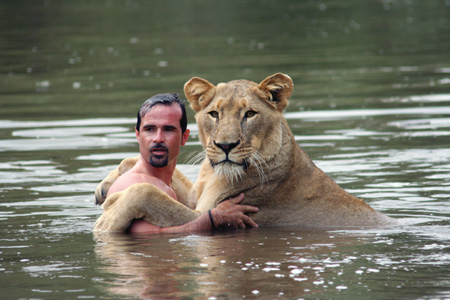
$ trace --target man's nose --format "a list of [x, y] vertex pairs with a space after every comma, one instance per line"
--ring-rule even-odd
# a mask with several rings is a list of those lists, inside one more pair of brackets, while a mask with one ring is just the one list
[[157, 130], [154, 137], [153, 136], [153, 141], [156, 143], [160, 143], [164, 141], [164, 135], [162, 129], [157, 129]]

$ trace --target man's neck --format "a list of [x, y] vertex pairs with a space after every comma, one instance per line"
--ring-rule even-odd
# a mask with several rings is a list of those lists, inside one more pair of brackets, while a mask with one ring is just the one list
[[175, 162], [164, 167], [154, 167], [147, 161], [145, 161], [141, 158], [138, 163], [140, 165], [139, 168], [141, 172], [145, 174], [159, 179], [165, 183], [166, 185], [170, 187], [173, 173], [176, 166], [176, 162]]

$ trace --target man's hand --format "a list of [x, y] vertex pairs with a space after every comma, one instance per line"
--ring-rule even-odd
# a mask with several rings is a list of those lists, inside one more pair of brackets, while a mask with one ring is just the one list
[[255, 213], [259, 210], [257, 207], [246, 205], [238, 205], [244, 198], [244, 194], [242, 193], [236, 197], [222, 202], [215, 208], [211, 212], [212, 221], [215, 227], [219, 229], [234, 229], [239, 228], [243, 229], [248, 228], [256, 228], [259, 226], [245, 213]]

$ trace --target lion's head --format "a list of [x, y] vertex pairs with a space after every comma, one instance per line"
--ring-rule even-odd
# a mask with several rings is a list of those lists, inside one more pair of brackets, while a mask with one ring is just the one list
[[184, 87], [185, 94], [193, 109], [196, 113], [195, 117], [199, 128], [199, 136], [205, 150], [208, 159], [216, 174], [227, 179], [231, 183], [243, 177], [248, 170], [254, 167], [257, 172], [275, 154], [281, 149], [281, 122], [283, 118], [282, 113], [288, 104], [288, 101], [293, 89], [293, 83], [290, 77], [280, 73], [268, 77], [259, 84], [246, 80], [237, 80], [219, 84], [215, 86], [206, 80], [196, 77], [189, 80]]

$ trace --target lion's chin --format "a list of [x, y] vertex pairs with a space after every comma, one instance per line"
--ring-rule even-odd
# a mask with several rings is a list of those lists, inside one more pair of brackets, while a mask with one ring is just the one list
[[223, 162], [213, 166], [215, 174], [216, 174], [221, 178], [225, 178], [229, 183], [233, 185], [236, 182], [240, 181], [245, 175], [245, 169], [243, 165], [235, 164], [237, 163], [227, 162]]

